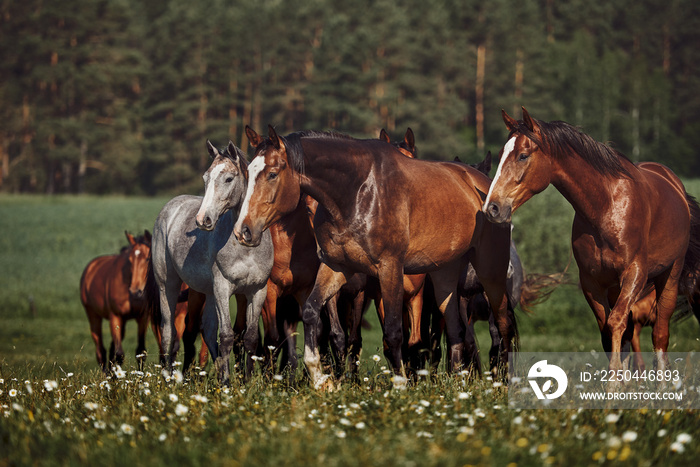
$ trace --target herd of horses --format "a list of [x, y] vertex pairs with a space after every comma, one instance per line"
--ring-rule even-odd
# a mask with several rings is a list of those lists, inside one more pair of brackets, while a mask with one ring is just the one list
[[[393, 384], [401, 388], [416, 370], [439, 365], [443, 332], [447, 341], [447, 371], [482, 371], [473, 325], [476, 320], [488, 321], [492, 340], [488, 370], [505, 377], [509, 353], [517, 350], [516, 306], [525, 309], [548, 295], [556, 281], [550, 276], [525, 275], [511, 236], [511, 215], [519, 206], [551, 184], [575, 207], [571, 246], [579, 268], [581, 289], [596, 317], [612, 371], [627, 365], [630, 348], [639, 353], [639, 327], [650, 324], [657, 368], [667, 365], [669, 322], [680, 294], [686, 297], [699, 320], [700, 208], [670, 169], [655, 163], [632, 164], [625, 156], [565, 123], [534, 120], [524, 108], [520, 122], [502, 112], [509, 133], [493, 182], [490, 178], [491, 154], [479, 165], [418, 159], [413, 132], [409, 128], [402, 141], [392, 142], [383, 129], [378, 139], [357, 139], [339, 133], [304, 131], [281, 136], [269, 125], [267, 138], [246, 127], [246, 134], [255, 152], [250, 162], [232, 142], [220, 150], [207, 141], [212, 166], [204, 173], [205, 196], [178, 196], [167, 203], [156, 219], [153, 231], [137, 238], [127, 234], [129, 245], [118, 255], [97, 258], [88, 265], [81, 280], [81, 299], [88, 315], [98, 361], [105, 373], [123, 361], [124, 320], [135, 319], [139, 322], [138, 364], [145, 358], [144, 335], [150, 318], [166, 372], [170, 370], [182, 339], [187, 369], [196, 357], [194, 342], [201, 331], [203, 343], [199, 361], [202, 367], [210, 353], [221, 384], [229, 384], [231, 352], [250, 376], [257, 360], [296, 370], [296, 330], [300, 321], [304, 330], [303, 362], [312, 385], [318, 388], [333, 384], [332, 372], [337, 378], [356, 373], [362, 342], [363, 315], [374, 300], [382, 328], [385, 356], [394, 371]], [[109, 321], [113, 341], [108, 360], [100, 332], [103, 318]], [[238, 313], [232, 324], [228, 301], [235, 295]], [[263, 340], [258, 328], [262, 316]]]

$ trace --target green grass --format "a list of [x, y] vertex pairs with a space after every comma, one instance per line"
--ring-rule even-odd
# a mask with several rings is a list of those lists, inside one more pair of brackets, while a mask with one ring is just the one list
[[[98, 371], [86, 318], [78, 298], [78, 282], [84, 266], [95, 256], [117, 251], [126, 242], [123, 231], [139, 232], [151, 228], [156, 215], [166, 200], [145, 198], [0, 196], [0, 350], [0, 465], [204, 465], [263, 465], [280, 464], [367, 465], [560, 464], [592, 465], [623, 460], [632, 465], [681, 464], [697, 459], [700, 417], [696, 411], [508, 410], [505, 390], [489, 380], [469, 382], [442, 372], [403, 391], [393, 391], [383, 361], [375, 362], [370, 356], [381, 353], [381, 335], [374, 315], [368, 315], [373, 328], [365, 333], [360, 384], [346, 383], [332, 393], [314, 391], [303, 380], [292, 385], [258, 375], [245, 384], [237, 380], [230, 389], [220, 389], [210, 369], [181, 383], [164, 381], [154, 358], [155, 341], [149, 331], [147, 345], [151, 353], [144, 374], [134, 373], [135, 323], [127, 324], [125, 377], [106, 381]], [[528, 315], [519, 312], [522, 351], [578, 351], [601, 350], [596, 323], [577, 286], [565, 285]], [[568, 262], [571, 213], [561, 195], [549, 189], [526, 204], [515, 218], [515, 237], [527, 272], [561, 272]], [[693, 319], [672, 325], [671, 351], [700, 350], [700, 325]], [[671, 451], [672, 444], [682, 432], [694, 437], [682, 453]], [[485, 324], [477, 323], [478, 337], [484, 350], [490, 345]], [[700, 181], [688, 183], [690, 193], [700, 194]], [[645, 349], [652, 350], [648, 328], [642, 338]], [[610, 413], [621, 415], [615, 423], [605, 420]]]

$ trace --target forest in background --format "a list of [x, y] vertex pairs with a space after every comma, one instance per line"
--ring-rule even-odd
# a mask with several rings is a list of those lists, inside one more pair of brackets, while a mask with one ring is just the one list
[[246, 124], [265, 134], [270, 123], [282, 134], [302, 129], [335, 130], [357, 137], [376, 137], [382, 127], [397, 139], [412, 127], [421, 158], [478, 161], [490, 150], [497, 154], [507, 137], [500, 113], [502, 108], [518, 118], [523, 104], [536, 119], [565, 121], [580, 126], [597, 140], [610, 142], [633, 160], [659, 160], [684, 177], [700, 177], [700, 2], [693, 0], [532, 1], [494, 0], [360, 0], [349, 2], [325, 0], [206, 1], [170, 0], [147, 2], [132, 0], [0, 0], [0, 191], [18, 193], [100, 193], [151, 194], [202, 191], [201, 174], [208, 164], [205, 140], [224, 145], [229, 139], [247, 151]]

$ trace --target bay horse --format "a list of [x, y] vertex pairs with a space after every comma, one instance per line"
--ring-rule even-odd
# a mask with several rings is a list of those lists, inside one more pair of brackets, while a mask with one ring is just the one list
[[523, 119], [518, 122], [502, 110], [503, 119], [510, 133], [502, 152], [496, 175], [482, 209], [492, 223], [510, 222], [512, 213], [530, 198], [552, 184], [573, 206], [575, 213], [572, 229], [572, 245], [583, 293], [597, 320], [604, 349], [610, 358], [610, 370], [621, 370], [633, 337], [633, 327], [630, 322], [630, 309], [642, 298], [642, 291], [649, 282], [655, 286], [655, 320], [652, 333], [653, 347], [657, 355], [656, 364], [659, 369], [666, 368], [668, 361], [669, 320], [675, 308], [680, 278], [689, 277], [687, 289], [694, 290], [698, 278], [695, 274], [700, 256], [700, 210], [694, 199], [687, 194], [681, 181], [671, 170], [660, 164], [649, 162], [634, 164], [619, 152], [597, 141], [565, 122], [545, 122], [533, 119], [523, 107]]
[[463, 357], [463, 345], [455, 294], [459, 274], [468, 261], [472, 261], [487, 294], [504, 337], [503, 353], [511, 349], [505, 315], [506, 306], [505, 293], [510, 227], [488, 222], [480, 209], [491, 181], [473, 168], [449, 162], [431, 162], [407, 158], [390, 144], [379, 140], [359, 140], [343, 135], [319, 132], [298, 132], [280, 138], [270, 125], [268, 137], [264, 139], [248, 126], [245, 133], [255, 148], [255, 156], [248, 167], [249, 185], [234, 232], [241, 244], [253, 247], [259, 245], [263, 234], [271, 225], [296, 207], [303, 192], [320, 202], [314, 221], [314, 228], [322, 260], [313, 290], [302, 310], [305, 339], [304, 361], [314, 386], [320, 387], [328, 377], [322, 371], [318, 349], [318, 337], [321, 308], [353, 274], [358, 272], [378, 277], [385, 307], [384, 335], [388, 348], [388, 359], [395, 373], [394, 384], [400, 387], [406, 383], [401, 350], [403, 274], [431, 273], [437, 299], [445, 318], [452, 370], [460, 369]]
[[182, 283], [186, 282], [190, 288], [206, 295], [202, 323], [202, 332], [218, 373], [221, 384], [230, 384], [229, 356], [238, 339], [232, 328], [228, 301], [234, 293], [245, 296], [246, 304], [245, 320], [244, 346], [247, 353], [246, 377], [252, 372], [259, 339], [259, 323], [261, 310], [267, 293], [267, 282], [273, 263], [273, 250], [269, 231], [262, 235], [257, 248], [244, 248], [233, 237], [233, 229], [246, 189], [247, 162], [242, 151], [230, 142], [227, 148], [218, 150], [207, 140], [206, 147], [213, 161], [203, 177], [205, 185], [205, 197], [187, 195], [175, 197], [164, 206], [157, 218], [154, 226], [152, 260], [153, 270], [158, 289], [162, 317], [161, 322], [165, 367], [168, 371], [172, 363], [174, 327], [173, 315]]
[[[138, 325], [138, 342], [136, 352], [137, 366], [141, 369], [146, 356], [145, 338], [149, 317], [145, 307], [144, 290], [151, 247], [151, 235], [146, 229], [143, 236], [135, 237], [125, 231], [129, 245], [116, 255], [99, 256], [88, 263], [81, 277], [80, 284], [80, 297], [90, 323], [91, 335], [95, 345], [97, 362], [104, 374], [109, 374], [111, 369], [109, 364], [123, 365], [124, 351], [122, 345], [127, 320], [136, 320]], [[112, 337], [108, 361], [102, 337], [102, 320], [108, 320]]]

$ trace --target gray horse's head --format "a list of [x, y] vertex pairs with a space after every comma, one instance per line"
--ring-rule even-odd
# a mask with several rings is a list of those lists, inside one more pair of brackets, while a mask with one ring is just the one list
[[219, 150], [213, 146], [211, 142], [207, 140], [206, 147], [213, 160], [210, 167], [203, 176], [205, 187], [205, 194], [200, 207], [196, 215], [196, 225], [203, 230], [210, 231], [214, 229], [219, 218], [228, 210], [238, 208], [244, 197], [247, 184], [247, 161], [243, 152], [230, 141], [226, 149]]

